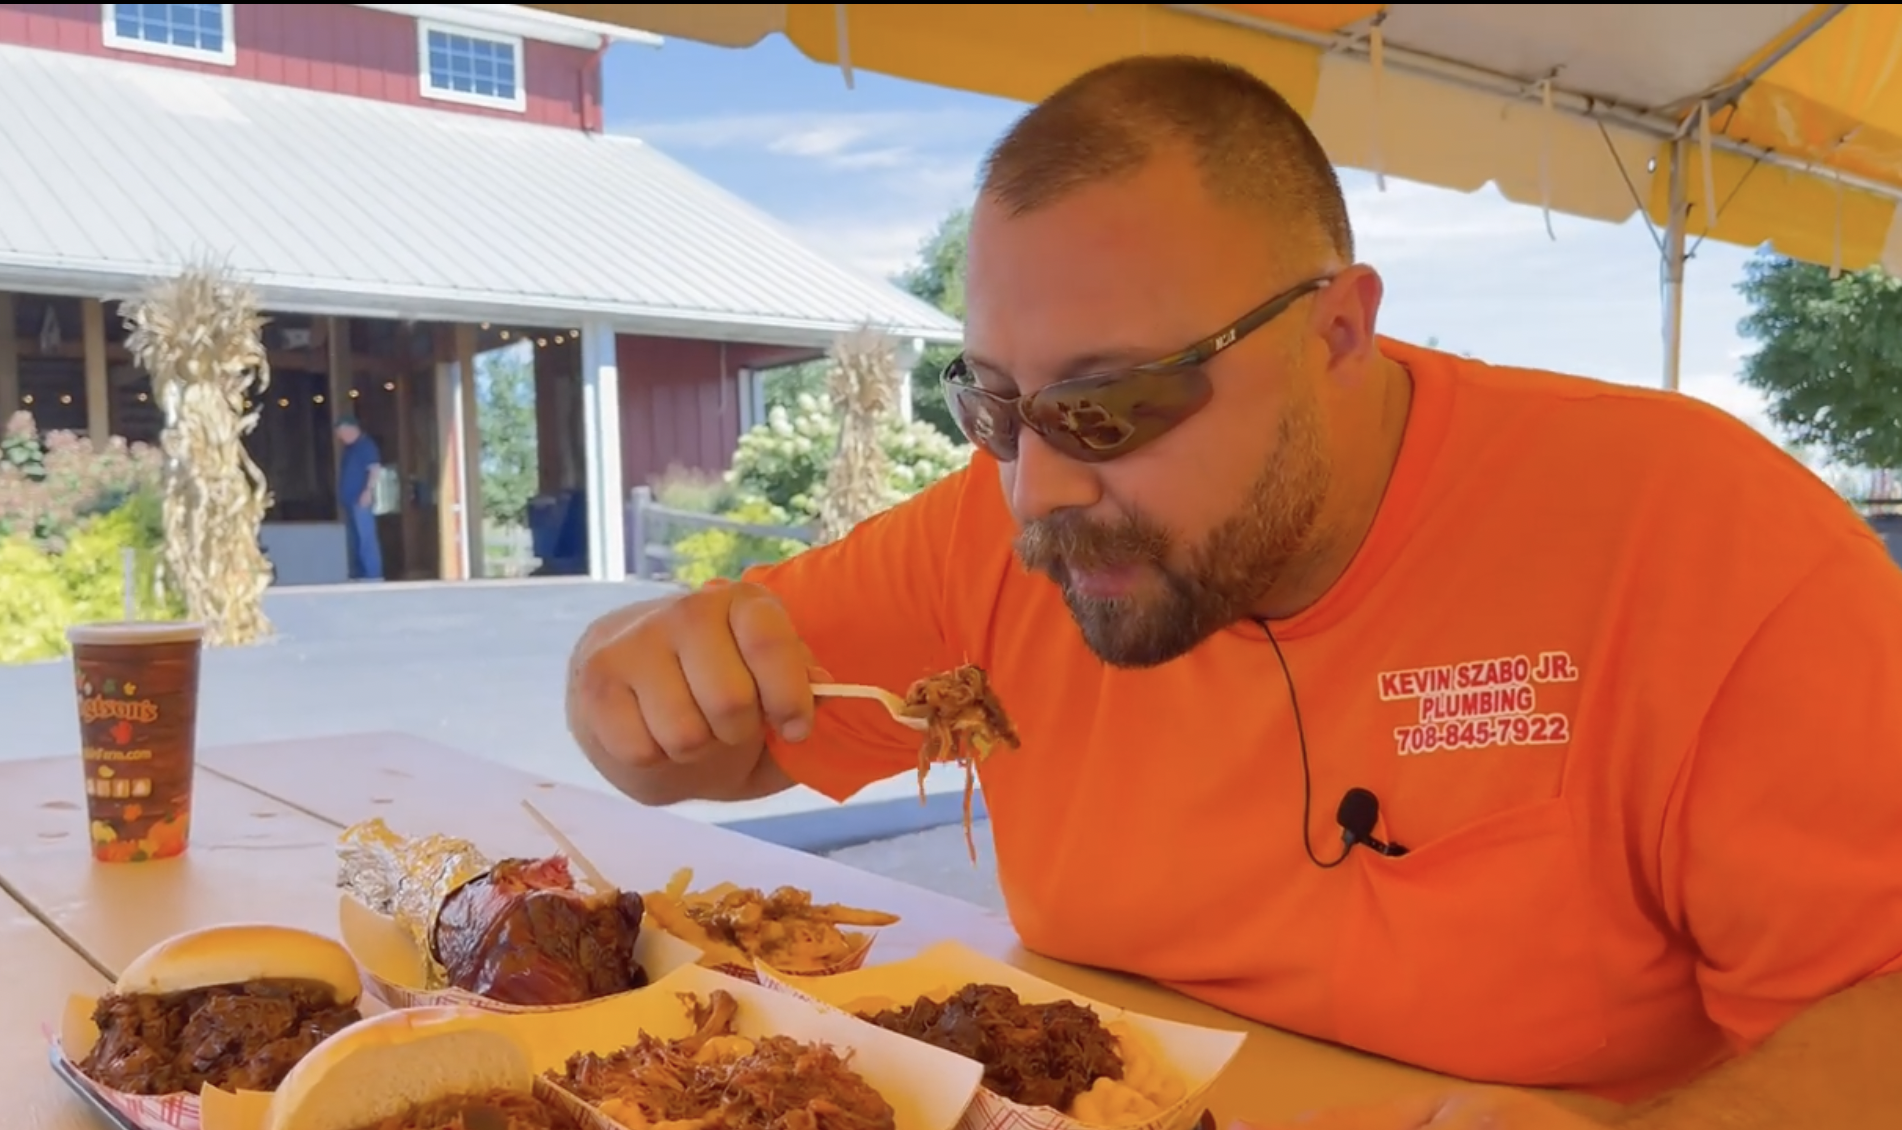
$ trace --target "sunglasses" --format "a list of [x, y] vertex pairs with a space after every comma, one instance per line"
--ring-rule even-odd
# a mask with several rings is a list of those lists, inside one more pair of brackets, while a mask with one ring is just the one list
[[1097, 464], [1123, 456], [1157, 439], [1198, 412], [1213, 397], [1213, 386], [1205, 367], [1213, 359], [1281, 315], [1299, 299], [1328, 285], [1330, 276], [1307, 280], [1279, 293], [1214, 334], [1165, 358], [1129, 369], [1062, 380], [1027, 395], [1006, 395], [981, 388], [962, 353], [950, 362], [940, 379], [951, 412], [968, 440], [1003, 463], [1017, 459], [1021, 428], [1028, 428], [1066, 458]]

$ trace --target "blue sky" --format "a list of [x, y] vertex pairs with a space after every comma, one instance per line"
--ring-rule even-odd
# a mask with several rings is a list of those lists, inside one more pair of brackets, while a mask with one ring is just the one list
[[[837, 69], [812, 63], [779, 37], [742, 52], [670, 40], [661, 49], [619, 45], [607, 55], [605, 84], [609, 128], [642, 136], [678, 160], [777, 217], [832, 256], [885, 276], [903, 267], [941, 216], [970, 197], [975, 170], [985, 148], [1023, 109], [1017, 104], [860, 73], [849, 91]], [[1344, 176], [1363, 260], [1379, 269], [1388, 283], [1381, 328], [1394, 336], [1419, 342], [1436, 335], [1443, 347], [1500, 363], [1538, 366], [1635, 384], [1659, 384], [1662, 359], [1658, 252], [1643, 219], [1619, 226], [1555, 215], [1551, 239], [1539, 210], [1508, 203], [1487, 189], [1470, 196], [1390, 179], [1384, 194], [1365, 173]], [[1733, 375], [1749, 347], [1735, 329], [1747, 306], [1735, 290], [1748, 250], [1705, 243], [1687, 268], [1682, 388], [1767, 429], [1759, 396], [1737, 384]]]

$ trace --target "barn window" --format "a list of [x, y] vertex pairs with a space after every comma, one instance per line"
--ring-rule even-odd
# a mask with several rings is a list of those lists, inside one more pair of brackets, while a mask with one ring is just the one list
[[422, 92], [427, 97], [479, 106], [520, 111], [526, 106], [523, 84], [523, 41], [516, 37], [484, 33], [419, 21]]
[[235, 61], [234, 4], [103, 4], [104, 45], [110, 48], [230, 66]]

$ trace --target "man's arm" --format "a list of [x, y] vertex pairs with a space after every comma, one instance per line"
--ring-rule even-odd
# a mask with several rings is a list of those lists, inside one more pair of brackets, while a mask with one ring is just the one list
[[1875, 539], [1856, 534], [1831, 551], [1767, 619], [1720, 690], [1674, 802], [1664, 841], [1666, 911], [1699, 947], [1699, 978], [1710, 1014], [1744, 1055], [1683, 1089], [1630, 1113], [1622, 1124], [1634, 1130], [1836, 1130], [1902, 1126], [1902, 1074], [1895, 1061], [1902, 1042], [1902, 834], [1902, 573]]
[[[965, 527], [965, 506], [974, 481], [990, 488], [987, 500], [1002, 512], [993, 469], [986, 469], [978, 481], [963, 471], [863, 523], [838, 542], [804, 551], [787, 561], [747, 571], [745, 579], [773, 594], [802, 646], [801, 662], [832, 680], [866, 683], [902, 691], [916, 678], [950, 667], [954, 648], [947, 642], [945, 585], [974, 532]], [[579, 640], [570, 659], [567, 707], [571, 732], [598, 771], [624, 793], [646, 804], [668, 804], [687, 799], [744, 800], [773, 794], [797, 782], [841, 801], [871, 783], [918, 766], [918, 734], [895, 724], [878, 704], [852, 700], [824, 701], [813, 716], [813, 732], [793, 742], [769, 730], [764, 748], [735, 749], [737, 756], [686, 760], [660, 766], [627, 764], [609, 752], [603, 734], [652, 732], [641, 706], [622, 687], [602, 685], [620, 678], [595, 659], [650, 617], [685, 611], [679, 596], [627, 606], [594, 622]], [[743, 632], [733, 605], [727, 606], [727, 622], [685, 628], [688, 637], [709, 631]], [[974, 535], [1008, 557], [1008, 541], [993, 524]], [[748, 608], [770, 603], [754, 597]]]
[[1895, 1061], [1902, 1046], [1902, 974], [1891, 973], [1857, 984], [1800, 1013], [1753, 1052], [1716, 1069], [1693, 1084], [1612, 1120], [1622, 1130], [1889, 1130], [1902, 1125], [1902, 1072]]
[[376, 479], [380, 469], [380, 449], [366, 435], [361, 441], [368, 445], [367, 455], [368, 463], [365, 472], [365, 484], [358, 504], [367, 507], [373, 502]]
[[[986, 583], [972, 559], [994, 552], [1009, 554], [1009, 539], [996, 524], [1003, 507], [994, 465], [978, 457], [969, 467], [862, 523], [836, 543], [807, 550], [783, 562], [748, 570], [745, 579], [771, 590], [786, 607], [815, 664], [833, 681], [874, 685], [902, 694], [915, 679], [956, 666], [962, 653], [948, 614], [947, 586], [954, 576], [977, 585]], [[811, 736], [795, 743], [769, 734], [767, 758], [793, 780], [841, 802], [871, 783], [917, 768], [919, 735], [894, 723], [880, 705], [862, 700], [822, 700]]]

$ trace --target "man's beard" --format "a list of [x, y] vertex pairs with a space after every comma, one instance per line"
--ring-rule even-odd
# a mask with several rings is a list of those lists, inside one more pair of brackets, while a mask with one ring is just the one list
[[[1024, 526], [1015, 548], [1024, 565], [1047, 574], [1060, 588], [1089, 648], [1106, 664], [1127, 669], [1156, 666], [1182, 656], [1212, 634], [1245, 617], [1309, 546], [1330, 481], [1317, 405], [1312, 399], [1294, 402], [1280, 424], [1277, 444], [1238, 512], [1223, 522], [1190, 552], [1187, 567], [1179, 571], [1167, 565], [1173, 541], [1165, 529], [1139, 513], [1112, 524], [1095, 523], [1076, 511], [1062, 511]], [[1098, 598], [1077, 593], [1070, 582], [1073, 574], [1134, 566], [1162, 581], [1159, 593], [1147, 587], [1126, 597]]]

